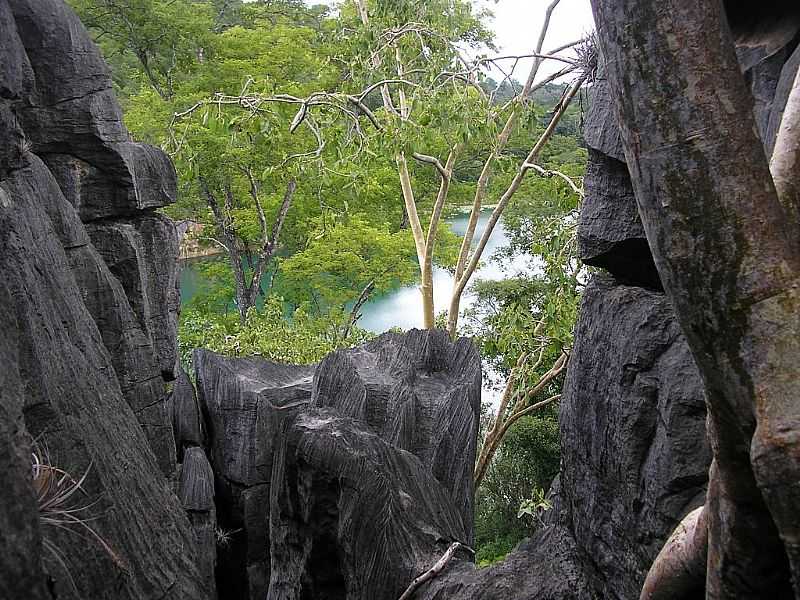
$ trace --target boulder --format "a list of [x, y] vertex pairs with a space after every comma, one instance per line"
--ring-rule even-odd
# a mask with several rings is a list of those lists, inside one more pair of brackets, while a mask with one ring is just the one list
[[560, 411], [562, 461], [560, 478], [558, 523], [569, 529], [586, 557], [587, 569], [597, 583], [596, 593], [603, 598], [637, 598], [647, 570], [668, 536], [685, 514], [703, 502], [711, 456], [705, 434], [705, 402], [702, 382], [670, 304], [663, 294], [598, 277], [585, 290], [575, 334], [575, 345], [568, 368]]
[[111, 356], [113, 367], [125, 398], [141, 423], [164, 474], [169, 477], [175, 472], [175, 445], [170, 418], [166, 404], [167, 394], [163, 380], [155, 362], [154, 348], [146, 331], [142, 329], [119, 281], [110, 271], [94, 247], [89, 245], [68, 250], [68, 257], [77, 283], [81, 290], [83, 302], [96, 322], [102, 336], [103, 341]]
[[229, 531], [238, 531], [219, 552], [219, 589], [225, 589], [230, 599], [265, 598], [269, 579], [269, 504], [273, 454], [285, 422], [295, 416], [310, 403], [314, 366], [281, 365], [254, 358], [231, 359], [205, 350], [196, 350], [193, 359], [196, 375], [198, 399], [205, 419], [206, 441], [216, 480], [217, 514], [220, 528]]
[[194, 386], [186, 373], [181, 369], [173, 387], [171, 398], [171, 412], [173, 432], [179, 461], [183, 459], [184, 450], [196, 446], [202, 447], [204, 443], [204, 430], [203, 419]]
[[[414, 331], [404, 335], [386, 334], [359, 348], [332, 353], [315, 367], [281, 365], [261, 360], [226, 358], [207, 351], [195, 351], [194, 361], [199, 398], [208, 422], [212, 465], [215, 471], [220, 524], [229, 529], [242, 528], [244, 534], [220, 555], [220, 584], [235, 598], [273, 598], [310, 597], [385, 598], [400, 595], [418, 570], [456, 541], [472, 544], [472, 472], [475, 458], [480, 396], [480, 357], [467, 339], [452, 344], [444, 331]], [[340, 556], [317, 577], [323, 556]]]
[[[349, 600], [396, 600], [414, 578], [433, 564], [452, 542], [466, 540], [467, 530], [458, 506], [451, 501], [448, 491], [420, 459], [389, 444], [362, 421], [342, 416], [336, 409], [313, 409], [299, 415], [287, 428], [273, 466], [270, 512], [270, 544], [271, 566], [268, 600], [297, 600], [308, 598], [339, 598]], [[462, 551], [461, 559], [469, 559], [469, 555]]]
[[590, 89], [589, 98], [589, 105], [584, 126], [584, 140], [587, 147], [621, 162], [625, 161], [619, 125], [616, 116], [615, 108], [612, 103], [609, 86], [601, 68], [601, 72]]

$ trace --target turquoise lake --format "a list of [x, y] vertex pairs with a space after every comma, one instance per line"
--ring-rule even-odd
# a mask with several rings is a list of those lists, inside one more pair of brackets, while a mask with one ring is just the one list
[[[393, 327], [408, 329], [423, 326], [420, 291], [417, 285], [401, 287], [370, 300], [363, 308], [359, 326], [376, 333], [381, 333]], [[496, 250], [508, 245], [509, 239], [501, 221], [495, 229], [484, 252], [484, 262], [474, 277], [484, 279], [499, 280], [525, 270], [528, 266], [526, 259], [519, 259], [509, 262], [496, 259], [494, 255]], [[204, 278], [201, 270], [196, 267], [204, 262], [225, 260], [224, 257], [215, 256], [183, 261], [180, 280], [182, 302], [186, 303], [202, 288]], [[435, 306], [437, 313], [448, 308], [453, 281], [452, 275], [444, 269], [435, 268], [434, 275]], [[454, 232], [460, 236], [464, 234], [468, 219], [468, 215], [460, 215], [447, 220]], [[484, 211], [480, 216], [475, 235], [476, 240], [482, 234], [490, 215], [490, 211]], [[462, 302], [462, 309], [468, 307], [473, 301], [468, 292]]]

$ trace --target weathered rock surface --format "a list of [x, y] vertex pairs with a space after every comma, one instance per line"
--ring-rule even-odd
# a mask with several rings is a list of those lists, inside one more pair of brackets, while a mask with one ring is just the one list
[[[162, 152], [129, 142], [102, 58], [78, 20], [61, 0], [0, 0], [0, 219], [0, 463], [7, 482], [0, 500], [0, 547], [0, 598], [48, 598], [115, 599], [211, 598], [210, 581], [199, 572], [195, 536], [167, 477], [175, 471], [175, 444], [166, 403], [165, 377], [171, 378], [175, 361], [175, 239], [168, 221], [149, 210], [174, 197], [175, 172]], [[89, 472], [83, 486], [88, 495], [74, 498], [80, 517], [87, 519], [111, 550], [80, 535], [41, 524], [30, 480], [31, 440], [44, 444], [54, 464], [78, 478]], [[106, 216], [122, 231], [135, 232], [119, 262], [98, 250], [108, 248], [116, 234], [95, 223], [87, 233], [87, 221]], [[66, 160], [87, 165], [79, 185], [72, 185], [61, 167]]]
[[[3, 190], [0, 205], [0, 268], [4, 276], [1, 284], [11, 298], [16, 320], [3, 334], [19, 341], [15, 358], [2, 366], [4, 371], [14, 369], [23, 374], [21, 395], [16, 398], [30, 435], [44, 439], [58, 465], [80, 475], [91, 467], [87, 503], [98, 501], [91, 510], [95, 527], [121, 559], [118, 567], [102, 549], [73, 534], [54, 534], [56, 544], [70, 558], [69, 567], [81, 598], [156, 598], [168, 595], [175, 598], [202, 598], [206, 596], [192, 555], [187, 551], [191, 534], [176, 498], [171, 494], [135, 414], [124, 399], [101, 333], [85, 305], [64, 249], [39, 203], [49, 198], [13, 195]], [[63, 574], [50, 565], [49, 574], [59, 580], [59, 593], [68, 598], [73, 596]]]
[[[50, 598], [41, 564], [42, 543], [38, 514], [38, 507], [30, 481], [31, 475], [30, 445], [23, 418], [23, 385], [16, 365], [17, 349], [16, 339], [8, 335], [0, 335], [0, 363], [4, 366], [0, 371], [0, 470], [3, 474], [4, 489], [0, 497], [0, 553], [2, 557], [0, 572], [0, 598], [29, 598], [33, 600], [44, 600]], [[11, 313], [12, 300], [5, 285], [0, 285], [0, 332], [10, 332], [16, 328], [16, 317]], [[0, 203], [4, 196], [0, 187]]]
[[584, 292], [580, 319], [575, 331], [576, 342], [566, 380], [560, 414], [562, 461], [560, 481], [561, 525], [568, 526], [591, 567], [599, 598], [637, 598], [647, 570], [669, 534], [688, 511], [703, 503], [711, 456], [705, 436], [705, 407], [702, 383], [668, 300], [663, 294], [623, 285], [608, 279], [596, 279]]
[[197, 446], [202, 447], [205, 439], [204, 433], [203, 418], [195, 389], [188, 375], [181, 369], [173, 387], [171, 399], [171, 408], [172, 424], [178, 457], [182, 461], [185, 449]]
[[212, 597], [216, 596], [217, 531], [216, 508], [214, 498], [214, 473], [202, 447], [194, 446], [185, 450], [181, 466], [178, 490], [178, 496], [190, 522], [195, 535], [197, 560], [200, 573]]
[[661, 284], [639, 216], [630, 176], [626, 165], [619, 131], [606, 80], [601, 76], [592, 87], [590, 94], [591, 105], [587, 115], [584, 135], [589, 153], [584, 183], [585, 189], [585, 199], [582, 206], [578, 231], [578, 250], [580, 258], [587, 264], [603, 268], [622, 280], [660, 290]]
[[[446, 489], [418, 457], [389, 444], [362, 422], [343, 417], [333, 409], [313, 409], [298, 416], [288, 428], [273, 467], [270, 513], [270, 543], [271, 571], [268, 598], [274, 600], [312, 598], [395, 600], [415, 577], [434, 563], [453, 541], [466, 540], [468, 532], [457, 505], [452, 502]], [[459, 436], [452, 441], [468, 443]]]
[[586, 197], [582, 207], [578, 231], [579, 255], [586, 264], [603, 268], [620, 278], [636, 284], [658, 289], [661, 285], [639, 216], [631, 182], [626, 164], [593, 148], [589, 148], [589, 155], [584, 182]]
[[87, 228], [93, 244], [110, 270], [122, 285], [137, 319], [139, 328], [148, 334], [156, 353], [157, 365], [163, 378], [173, 379], [177, 361], [177, 318], [180, 307], [177, 270], [178, 240], [174, 225], [167, 217], [156, 213], [147, 213], [135, 219], [93, 222]]
[[234, 598], [327, 598], [369, 599], [396, 598], [421, 569], [434, 562], [453, 540], [472, 543], [472, 478], [479, 415], [480, 359], [468, 340], [451, 343], [444, 332], [413, 332], [404, 335], [386, 334], [360, 348], [332, 353], [315, 367], [292, 367], [255, 359], [231, 359], [200, 350], [194, 356], [199, 398], [208, 422], [212, 462], [216, 477], [218, 513], [223, 527], [244, 531], [220, 557], [220, 584]]
[[221, 528], [235, 532], [226, 547], [220, 548], [218, 585], [231, 598], [265, 598], [269, 579], [269, 506], [272, 459], [284, 421], [294, 417], [311, 402], [313, 367], [280, 365], [257, 359], [232, 359], [198, 349], [193, 358], [197, 380], [198, 397], [206, 422], [208, 451], [216, 479], [217, 515]]

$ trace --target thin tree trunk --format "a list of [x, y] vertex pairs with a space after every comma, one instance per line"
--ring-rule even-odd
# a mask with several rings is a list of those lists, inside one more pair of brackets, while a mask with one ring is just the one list
[[796, 377], [800, 349], [800, 232], [779, 201], [754, 121], [752, 96], [744, 81], [721, 3], [684, 0], [592, 0], [610, 83], [620, 113], [625, 151], [644, 227], [660, 275], [704, 381], [709, 414], [708, 427], [714, 457], [706, 503], [709, 539], [706, 593], [708, 598], [792, 598], [791, 579], [800, 583], [800, 485], [800, 401], [800, 378]]
[[586, 72], [574, 82], [565, 95], [545, 131], [536, 143], [524, 161], [520, 166], [513, 180], [500, 199], [497, 206], [493, 211], [478, 244], [460, 278], [455, 279], [449, 308], [447, 329], [451, 337], [456, 337], [461, 298], [466, 287], [475, 271], [490, 237], [503, 212], [520, 187], [527, 172], [531, 169], [531, 165], [536, 162], [541, 151], [552, 136], [558, 124], [575, 96], [588, 77]]
[[273, 223], [271, 234], [269, 232], [263, 210], [257, 196], [257, 190], [254, 196], [262, 228], [262, 244], [247, 292], [250, 306], [255, 306], [257, 298], [261, 292], [261, 282], [267, 267], [277, 251], [281, 232], [288, 212], [291, 206], [296, 188], [296, 182], [293, 178], [287, 185], [283, 200]]
[[[557, 401], [562, 395], [557, 394], [532, 405], [527, 404], [565, 369], [567, 364], [567, 354], [562, 354], [553, 365], [522, 398], [513, 402], [510, 410], [508, 407], [513, 391], [527, 358], [521, 358], [509, 377], [499, 410], [491, 430], [487, 434], [480, 451], [474, 474], [474, 485], [476, 489], [481, 483], [487, 471], [493, 457], [511, 426], [523, 417], [534, 413]], [[532, 368], [537, 368], [541, 362], [541, 352], [539, 359]]]
[[424, 328], [433, 329], [435, 322], [432, 275], [426, 277], [425, 266], [426, 259], [425, 252], [425, 235], [418, 214], [406, 158], [401, 151], [396, 158], [404, 202], [415, 245], [421, 273], [421, 289], [423, 309]]
[[352, 309], [346, 325], [342, 332], [342, 339], [345, 340], [349, 337], [351, 331], [361, 316], [362, 316], [360, 312], [363, 306], [368, 300], [375, 287], [375, 283], [372, 279], [362, 290]]
[[238, 240], [230, 224], [230, 192], [226, 191], [226, 209], [224, 211], [202, 175], [199, 179], [200, 186], [209, 207], [211, 208], [215, 223], [221, 237], [234, 275], [237, 309], [239, 313], [240, 321], [243, 325], [246, 320], [247, 313], [250, 308], [245, 275], [241, 253], [238, 247]]
[[[485, 163], [479, 177], [469, 218], [460, 249], [455, 271], [454, 281], [460, 280], [466, 267], [475, 230], [483, 203], [486, 198], [496, 159], [502, 154], [518, 121], [523, 108], [530, 94], [543, 59], [538, 57], [534, 60], [525, 85], [519, 96], [514, 101], [512, 111], [496, 141], [495, 145]], [[561, 0], [553, 0], [546, 10], [545, 17], [535, 49], [535, 54], [541, 54], [553, 12]]]

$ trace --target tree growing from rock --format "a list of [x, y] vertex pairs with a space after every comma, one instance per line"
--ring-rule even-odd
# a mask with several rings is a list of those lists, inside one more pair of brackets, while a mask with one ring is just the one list
[[[754, 100], [738, 62], [728, 18], [738, 8], [731, 2], [592, 0], [609, 78], [617, 103], [625, 148], [642, 220], [664, 287], [673, 304], [704, 381], [709, 414], [708, 433], [714, 454], [705, 506], [687, 517], [654, 563], [642, 594], [642, 598], [689, 598], [705, 587], [706, 598], [800, 597], [800, 486], [800, 378], [796, 375], [800, 347], [800, 225], [797, 218], [798, 155], [800, 136], [797, 126], [799, 88], [795, 78], [773, 151], [765, 151], [753, 114]], [[752, 21], [762, 9], [778, 24], [798, 19], [798, 8], [768, 2], [748, 16]]]

